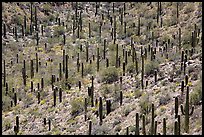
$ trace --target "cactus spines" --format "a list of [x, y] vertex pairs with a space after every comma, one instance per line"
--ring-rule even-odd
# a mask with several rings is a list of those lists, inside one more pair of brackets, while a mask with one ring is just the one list
[[59, 92], [59, 101], [61, 104], [62, 100], [62, 89], [60, 87]]
[[180, 107], [181, 107], [181, 111], [184, 116], [185, 114], [185, 128], [184, 129], [187, 134], [189, 131], [189, 115], [190, 117], [193, 113], [194, 111], [194, 107], [193, 105], [191, 111], [189, 111], [189, 88], [187, 85], [186, 99], [185, 107], [184, 109], [182, 104]]
[[146, 124], [145, 119], [145, 115], [143, 113], [142, 118], [143, 125], [142, 128], [142, 134], [145, 135], [146, 135], [146, 130], [145, 126]]
[[92, 125], [92, 121], [89, 121], [89, 135], [91, 135]]
[[37, 96], [38, 100], [38, 104], [40, 104], [40, 92], [38, 90], [38, 98]]
[[179, 117], [178, 116], [178, 97], [175, 97], [175, 118]]
[[163, 118], [163, 135], [166, 135], [166, 118]]
[[103, 114], [103, 110], [102, 97], [99, 97], [99, 116], [100, 120], [99, 124], [102, 125]]
[[136, 126], [135, 135], [139, 135], [139, 113], [136, 113]]
[[121, 90], [120, 92], [120, 107], [122, 104], [123, 98], [123, 94]]

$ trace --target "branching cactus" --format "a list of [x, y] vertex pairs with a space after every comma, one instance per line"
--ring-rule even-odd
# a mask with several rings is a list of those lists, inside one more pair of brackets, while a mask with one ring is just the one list
[[103, 110], [102, 97], [100, 97], [99, 100], [99, 118], [100, 120], [99, 124], [102, 125], [103, 114]]
[[163, 118], [163, 135], [166, 135], [166, 118]]
[[139, 113], [136, 113], [136, 126], [135, 135], [139, 135]]
[[143, 113], [142, 118], [143, 125], [142, 128], [142, 134], [145, 135], [146, 135], [146, 128], [145, 127], [146, 123], [145, 119], [145, 115]]
[[185, 115], [185, 128], [184, 128], [186, 133], [189, 133], [189, 115], [190, 117], [193, 113], [194, 111], [194, 106], [192, 106], [191, 112], [189, 109], [189, 88], [187, 85], [186, 99], [185, 107], [183, 107], [183, 105], [180, 106], [182, 114]]

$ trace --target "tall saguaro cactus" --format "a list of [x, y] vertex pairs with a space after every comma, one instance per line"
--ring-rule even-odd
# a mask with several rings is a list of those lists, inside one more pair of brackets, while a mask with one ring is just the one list
[[85, 98], [84, 105], [85, 115], [84, 113], [85, 122], [87, 119], [87, 98]]
[[163, 135], [166, 135], [166, 118], [163, 118]]
[[99, 71], [99, 47], [97, 47], [97, 71]]
[[139, 113], [136, 113], [136, 126], [135, 135], [139, 135]]
[[92, 121], [89, 121], [89, 135], [91, 135], [92, 125]]
[[59, 91], [59, 101], [61, 104], [62, 100], [62, 88], [60, 88]]
[[4, 88], [6, 85], [6, 70], [5, 63], [5, 59], [4, 61]]
[[99, 117], [100, 121], [99, 124], [102, 125], [103, 114], [103, 110], [102, 97], [99, 97]]
[[34, 76], [34, 69], [33, 65], [33, 61], [32, 59], [30, 64], [31, 74], [31, 80]]
[[146, 123], [145, 119], [145, 115], [143, 113], [142, 118], [143, 125], [142, 130], [142, 134], [145, 135], [146, 135], [146, 128], [145, 127]]
[[189, 133], [189, 117], [193, 114], [194, 110], [194, 106], [193, 105], [191, 111], [189, 111], [189, 88], [187, 85], [186, 99], [185, 107], [184, 109], [183, 105], [180, 106], [182, 114], [185, 115], [185, 128], [184, 129], [186, 133]]
[[151, 123], [151, 135], [153, 135], [155, 130], [154, 123], [155, 125], [154, 118], [155, 118], [154, 111], [154, 104], [152, 104], [152, 110]]
[[144, 88], [144, 82], [143, 84], [144, 80], [144, 55], [142, 53], [142, 65], [141, 78], [141, 84], [143, 90]]

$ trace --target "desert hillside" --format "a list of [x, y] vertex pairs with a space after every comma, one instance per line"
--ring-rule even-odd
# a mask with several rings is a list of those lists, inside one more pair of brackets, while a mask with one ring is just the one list
[[202, 2], [78, 2], [2, 2], [2, 135], [89, 135], [169, 135], [202, 135]]

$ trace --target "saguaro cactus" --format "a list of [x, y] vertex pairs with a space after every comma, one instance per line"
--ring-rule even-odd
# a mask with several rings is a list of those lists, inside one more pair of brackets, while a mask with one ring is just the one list
[[154, 104], [152, 104], [152, 110], [151, 123], [151, 135], [154, 135], [154, 130], [155, 132], [154, 128], [155, 130], [154, 123], [155, 125], [154, 120], [155, 117], [154, 112]]
[[38, 90], [38, 97], [37, 95], [38, 100], [38, 104], [40, 104], [40, 92]]
[[16, 127], [18, 133], [19, 131], [19, 116], [16, 116]]
[[91, 26], [89, 21], [89, 38], [91, 38]]
[[189, 111], [189, 88], [187, 85], [186, 99], [185, 108], [183, 108], [183, 105], [180, 106], [182, 114], [185, 115], [185, 128], [184, 128], [186, 133], [190, 132], [189, 131], [189, 115], [190, 117], [193, 113], [194, 111], [194, 107], [193, 105], [191, 111]]
[[123, 98], [123, 94], [121, 90], [120, 92], [120, 107], [122, 104]]
[[5, 39], [6, 37], [7, 39], [6, 32], [6, 24], [4, 22], [3, 27], [4, 32], [3, 30], [4, 33], [3, 35]]
[[178, 97], [175, 97], [175, 118], [179, 117], [178, 116]]
[[92, 125], [92, 121], [89, 121], [89, 135], [91, 135]]
[[83, 72], [84, 66], [82, 61], [82, 69], [81, 67], [82, 71], [81, 69], [81, 75], [83, 79]]
[[136, 126], [135, 135], [139, 135], [139, 113], [136, 113]]
[[48, 123], [49, 125], [49, 132], [51, 129], [51, 119], [50, 118]]
[[[15, 91], [14, 96], [14, 103], [16, 107], [17, 104], [17, 95]], [[14, 88], [13, 89], [14, 91]]]
[[145, 127], [146, 123], [145, 119], [145, 115], [143, 113], [142, 118], [143, 125], [142, 130], [142, 134], [145, 135], [146, 135], [146, 128]]
[[54, 95], [54, 108], [56, 105], [56, 88], [54, 88], [53, 97]]
[[6, 71], [5, 60], [4, 61], [4, 88], [6, 84]]
[[36, 52], [36, 73], [38, 73], [38, 54]]
[[87, 119], [87, 98], [85, 98], [84, 105], [85, 115], [84, 113], [85, 122]]
[[123, 63], [123, 76], [125, 76], [125, 65], [126, 65], [124, 61]]
[[144, 82], [143, 84], [144, 78], [144, 55], [142, 53], [142, 65], [141, 78], [141, 84], [143, 90], [144, 88]]
[[186, 73], [185, 78], [185, 84], [187, 87], [188, 83], [188, 75]]
[[155, 75], [155, 85], [157, 82], [157, 70], [154, 71]]
[[106, 100], [106, 104], [107, 116], [111, 111], [111, 100]]
[[68, 78], [68, 55], [66, 55], [66, 59], [65, 72], [65, 77], [67, 81]]
[[126, 135], [129, 135], [129, 127], [126, 127]]
[[66, 36], [67, 35], [63, 34], [63, 43], [65, 46], [66, 42]]
[[97, 71], [99, 71], [99, 47], [97, 47]]
[[44, 118], [43, 121], [44, 127], [46, 124], [46, 118]]
[[61, 104], [62, 100], [62, 89], [60, 87], [59, 92], [59, 101]]
[[166, 118], [163, 118], [163, 135], [166, 135]]
[[34, 76], [34, 69], [33, 65], [33, 61], [32, 59], [30, 64], [31, 74], [31, 80]]
[[103, 110], [102, 97], [99, 97], [99, 116], [100, 120], [99, 124], [102, 125], [103, 114]]
[[59, 64], [59, 78], [60, 82], [62, 78], [62, 67], [60, 62]]
[[104, 47], [103, 54], [105, 60], [106, 57], [106, 39], [104, 39]]
[[178, 135], [178, 122], [179, 121], [175, 120], [174, 125], [174, 135]]
[[140, 36], [140, 14], [138, 17], [138, 30], [137, 35]]
[[157, 135], [157, 121], [155, 121], [154, 130], [154, 135]]

